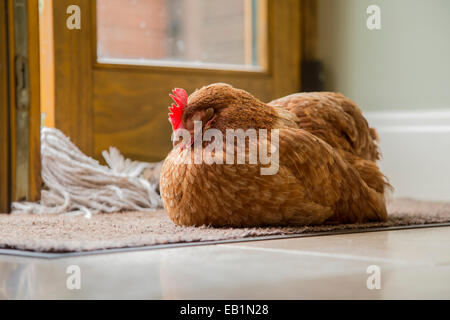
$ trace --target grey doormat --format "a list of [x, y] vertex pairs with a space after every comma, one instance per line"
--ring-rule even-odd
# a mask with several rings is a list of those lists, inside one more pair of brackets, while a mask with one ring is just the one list
[[296, 236], [388, 230], [409, 227], [420, 227], [444, 225], [450, 223], [450, 203], [427, 202], [410, 199], [397, 199], [388, 203], [389, 218], [387, 222], [379, 223], [293, 227], [237, 228], [181, 227], [172, 223], [163, 210], [151, 212], [131, 212], [95, 215], [88, 219], [82, 216], [0, 214], [0, 248], [4, 249], [0, 253], [8, 253], [8, 249], [17, 254], [18, 250], [31, 252], [52, 253], [96, 252], [107, 249], [138, 248], [166, 247], [170, 245], [209, 243], [280, 238]]

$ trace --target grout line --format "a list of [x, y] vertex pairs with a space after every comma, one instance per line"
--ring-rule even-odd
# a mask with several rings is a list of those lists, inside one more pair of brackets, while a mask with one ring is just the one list
[[237, 245], [233, 245], [219, 244], [220, 247], [235, 248], [246, 250], [254, 250], [275, 253], [281, 253], [294, 254], [306, 256], [322, 257], [329, 258], [363, 261], [372, 262], [380, 262], [394, 264], [398, 265], [419, 266], [426, 266], [431, 267], [437, 265], [434, 263], [419, 263], [411, 261], [390, 259], [386, 258], [375, 257], [358, 255], [345, 254], [327, 253], [315, 251], [296, 250], [273, 248], [257, 247], [253, 246]]

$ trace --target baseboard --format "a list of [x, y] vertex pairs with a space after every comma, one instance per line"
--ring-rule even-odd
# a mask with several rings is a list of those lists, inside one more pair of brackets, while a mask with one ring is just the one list
[[364, 113], [371, 127], [376, 128], [380, 138], [380, 146], [383, 156], [379, 165], [395, 188], [394, 197], [412, 197], [425, 200], [450, 201], [450, 110], [434, 110], [432, 111], [398, 111], [368, 112]]

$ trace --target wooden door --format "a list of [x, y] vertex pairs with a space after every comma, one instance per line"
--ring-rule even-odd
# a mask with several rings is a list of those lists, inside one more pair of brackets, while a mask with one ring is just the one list
[[8, 67], [7, 20], [7, 16], [6, 3], [2, 1], [0, 4], [0, 213], [9, 212], [10, 206], [10, 202], [11, 184], [10, 180], [11, 168], [10, 163], [9, 112], [9, 97]]
[[[157, 64], [144, 65], [140, 63], [112, 63], [99, 59], [97, 24], [100, 5], [106, 2], [108, 6], [117, 1], [59, 0], [53, 2], [53, 17], [55, 78], [54, 125], [67, 134], [85, 153], [100, 158], [100, 152], [112, 145], [118, 147], [126, 156], [139, 160], [154, 161], [163, 159], [171, 148], [170, 137], [171, 129], [167, 119], [167, 107], [171, 102], [168, 95], [173, 87], [181, 87], [190, 92], [207, 84], [217, 82], [225, 82], [248, 91], [265, 102], [300, 90], [300, 0], [239, 0], [246, 6], [258, 5], [258, 12], [251, 20], [261, 31], [259, 35], [266, 44], [261, 46], [260, 55], [264, 57], [259, 68], [242, 68], [236, 67], [216, 68], [204, 64], [199, 66]], [[75, 12], [68, 8], [73, 5], [77, 6], [80, 17], [80, 28], [66, 28], [67, 21]], [[123, 16], [118, 17], [121, 21], [127, 18], [127, 7], [123, 7]], [[167, 4], [166, 0], [154, 0], [153, 4]], [[197, 41], [194, 33], [190, 41]], [[250, 22], [242, 28], [251, 28]], [[195, 14], [196, 10], [192, 9], [190, 14]], [[180, 1], [170, 1], [170, 3], [180, 3]], [[125, 5], [130, 1], [121, 1]]]
[[34, 201], [39, 199], [41, 183], [40, 160], [40, 93], [39, 70], [38, 0], [9, 0], [1, 2], [0, 7], [0, 147], [0, 212], [9, 212], [11, 202], [24, 200]]

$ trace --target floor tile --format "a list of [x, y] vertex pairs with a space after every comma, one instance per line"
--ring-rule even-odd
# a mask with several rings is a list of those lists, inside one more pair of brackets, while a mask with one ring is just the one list
[[382, 261], [400, 264], [413, 264], [426, 266], [443, 265], [450, 265], [450, 227], [434, 227], [432, 228], [410, 229], [337, 235], [301, 238], [284, 239], [265, 241], [259, 241], [230, 244], [225, 245], [228, 246], [265, 249], [275, 249], [291, 251], [298, 251], [299, 254], [328, 256], [337, 258]]
[[[52, 260], [46, 260], [19, 258], [0, 262], [0, 291], [1, 298], [79, 299], [83, 298], [96, 299], [110, 298], [117, 299], [158, 299], [162, 298], [205, 299], [274, 298], [278, 299], [317, 298], [359, 298], [362, 291], [365, 297], [377, 298], [379, 293], [369, 291], [366, 287], [366, 269], [370, 262], [366, 261], [354, 261], [325, 257], [313, 257], [290, 254], [214, 246], [195, 247], [115, 254], [111, 254]], [[69, 276], [65, 270], [71, 265], [79, 265], [81, 272], [81, 290], [67, 290], [66, 283]], [[341, 288], [346, 288], [344, 293]]]
[[[280, 240], [245, 242], [240, 243], [104, 254], [53, 259], [40, 259], [0, 255], [0, 299], [202, 299], [410, 299], [450, 299], [450, 274], [448, 237], [450, 228], [432, 228], [426, 229], [352, 234]], [[79, 266], [81, 273], [81, 290], [69, 290], [66, 283], [72, 275], [67, 273], [67, 268], [73, 265]], [[367, 281], [371, 274], [367, 274], [367, 268], [372, 265], [379, 266], [381, 289], [368, 290]]]

